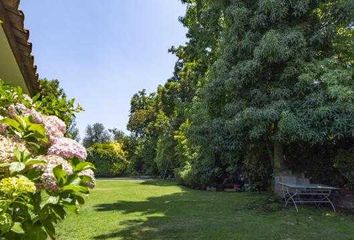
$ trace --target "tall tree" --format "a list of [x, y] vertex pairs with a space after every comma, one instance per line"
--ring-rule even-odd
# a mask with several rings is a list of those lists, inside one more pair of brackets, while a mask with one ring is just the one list
[[126, 136], [126, 135], [123, 131], [116, 128], [112, 128], [114, 129], [108, 129], [108, 130], [111, 134], [114, 141], [119, 141], [117, 142], [124, 141], [124, 139]]
[[41, 79], [40, 82], [40, 92], [34, 97], [36, 108], [42, 112], [49, 115], [56, 115], [65, 122], [69, 128], [74, 121], [76, 113], [83, 111], [83, 108], [79, 104], [75, 104], [75, 98], [69, 99], [64, 91], [60, 86], [59, 80], [53, 79], [55, 80]]
[[147, 94], [145, 90], [141, 90], [131, 98], [131, 106], [129, 119], [127, 127], [132, 134], [131, 143], [131, 148], [129, 151], [135, 166], [134, 167], [139, 173], [152, 174], [156, 174], [156, 165], [154, 161], [156, 155], [156, 151], [157, 133], [155, 128], [154, 123], [156, 119], [156, 107], [155, 94]]
[[86, 135], [83, 140], [83, 143], [86, 148], [87, 146], [87, 148], [96, 143], [105, 143], [110, 141], [111, 139], [111, 137], [108, 131], [107, 131], [102, 123], [95, 123], [92, 125], [88, 125], [86, 129]]
[[[352, 117], [354, 113], [353, 84], [353, 68], [346, 59], [339, 55], [335, 44], [343, 29], [351, 32], [350, 24], [353, 19], [353, 1], [288, 1], [261, 0], [257, 1], [230, 1], [225, 5], [223, 38], [220, 56], [213, 66], [209, 76], [210, 82], [204, 92], [211, 119], [210, 126], [214, 128], [215, 146], [224, 150], [227, 143], [226, 153], [220, 152], [224, 157], [228, 152], [245, 150], [255, 144], [268, 146], [273, 161], [274, 173], [278, 174], [286, 168], [283, 161], [284, 145], [305, 141], [308, 145], [329, 142], [334, 143], [345, 137], [353, 137], [354, 121]], [[353, 48], [353, 40], [340, 42], [347, 48]]]

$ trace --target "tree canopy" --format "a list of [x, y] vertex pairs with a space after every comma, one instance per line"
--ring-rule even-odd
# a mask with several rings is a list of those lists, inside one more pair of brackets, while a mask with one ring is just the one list
[[[354, 2], [349, 0], [300, 0], [296, 1], [258, 0], [181, 0], [186, 6], [186, 14], [179, 20], [188, 30], [186, 44], [179, 46], [172, 46], [169, 50], [177, 59], [172, 77], [150, 94], [143, 90], [132, 96], [129, 121], [127, 127], [131, 134], [125, 141], [127, 157], [136, 171], [142, 174], [155, 174], [164, 177], [176, 177], [185, 184], [196, 187], [224, 184], [228, 181], [248, 183], [258, 188], [267, 188], [272, 176], [288, 171], [305, 175], [323, 182], [336, 181], [339, 185], [348, 182], [348, 174], [343, 174], [343, 164], [334, 164], [339, 153], [344, 156], [343, 151], [350, 151], [354, 146], [354, 83], [353, 79], [354, 49]], [[113, 134], [121, 139], [121, 134], [115, 130]]]

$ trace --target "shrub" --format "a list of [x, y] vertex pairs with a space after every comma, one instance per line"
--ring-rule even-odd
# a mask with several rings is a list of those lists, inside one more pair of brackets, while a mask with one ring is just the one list
[[178, 183], [182, 185], [189, 186], [193, 186], [194, 184], [192, 167], [188, 161], [184, 167], [175, 169], [174, 174], [175, 172], [175, 177]]
[[[23, 239], [44, 240], [55, 237], [55, 224], [65, 218], [68, 210], [77, 211], [79, 206], [85, 202], [84, 198], [89, 192], [89, 188], [94, 187], [95, 180], [92, 172], [93, 164], [84, 161], [86, 154], [85, 148], [73, 141], [64, 137], [66, 126], [62, 120], [55, 116], [47, 116], [37, 111], [30, 98], [22, 93], [19, 88], [13, 88], [0, 82], [0, 93], [5, 93], [4, 95], [0, 94], [0, 173], [0, 239]], [[67, 144], [58, 144], [63, 142]]]
[[122, 147], [122, 143], [113, 142], [115, 143], [97, 143], [92, 145], [88, 150], [88, 161], [92, 162], [96, 167], [96, 175], [103, 177], [109, 177], [122, 176], [126, 174], [128, 170], [129, 164], [125, 156], [126, 155]]

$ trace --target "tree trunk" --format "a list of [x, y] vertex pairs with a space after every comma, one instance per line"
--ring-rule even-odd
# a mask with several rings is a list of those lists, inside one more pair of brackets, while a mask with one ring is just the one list
[[274, 160], [273, 170], [274, 176], [276, 176], [280, 174], [281, 172], [285, 170], [284, 161], [284, 157], [283, 146], [281, 143], [277, 142], [275, 142], [274, 145], [274, 153], [273, 162]]
[[274, 179], [272, 186], [273, 189], [272, 189], [276, 196], [280, 197], [281, 195], [281, 187], [279, 183], [280, 180], [281, 182], [281, 176], [284, 172], [285, 170], [284, 161], [284, 157], [283, 146], [281, 143], [277, 142], [275, 142], [273, 148], [274, 146], [273, 153], [273, 175]]

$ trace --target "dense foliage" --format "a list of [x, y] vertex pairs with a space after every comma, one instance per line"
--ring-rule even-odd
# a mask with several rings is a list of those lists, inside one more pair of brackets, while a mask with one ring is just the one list
[[126, 154], [122, 147], [122, 144], [118, 142], [113, 142], [109, 143], [96, 143], [88, 148], [88, 155], [87, 160], [91, 162], [97, 167], [95, 172], [96, 176], [105, 177], [115, 177], [124, 176], [128, 174], [129, 164], [126, 158]]
[[67, 126], [72, 126], [75, 119], [75, 114], [79, 112], [83, 111], [83, 109], [79, 104], [75, 104], [75, 98], [68, 99], [64, 91], [60, 86], [59, 80], [40, 79], [40, 92], [33, 98], [35, 107], [37, 109], [43, 113], [49, 115], [53, 115], [57, 116], [64, 121]]
[[348, 149], [353, 146], [354, 118], [353, 54], [354, 44], [354, 2], [349, 0], [333, 1], [301, 0], [297, 1], [256, 0], [252, 1], [206, 0], [183, 0], [187, 7], [186, 15], [179, 20], [188, 29], [186, 46], [171, 47], [170, 51], [178, 57], [173, 77], [151, 94], [141, 91], [132, 97], [128, 128], [132, 133], [132, 142], [128, 154], [138, 172], [159, 175], [163, 177], [176, 176], [185, 184], [192, 186], [223, 185], [229, 182], [239, 182], [263, 189], [268, 187], [272, 175], [290, 171], [303, 174], [314, 180], [341, 185], [349, 181], [348, 174], [341, 174], [342, 170], [335, 167], [335, 157], [340, 149]]
[[[0, 193], [0, 239], [22, 239], [45, 240], [49, 237], [55, 239], [55, 224], [65, 218], [68, 210], [77, 211], [79, 206], [85, 202], [84, 198], [89, 192], [89, 188], [93, 187], [95, 182], [92, 164], [84, 161], [86, 157], [86, 152], [85, 148], [72, 139], [64, 137], [67, 130], [65, 123], [56, 116], [47, 115], [43, 113], [37, 98], [33, 100], [29, 97], [23, 94], [21, 89], [12, 87], [0, 82]], [[52, 108], [54, 112], [56, 107], [62, 107], [57, 105]]]

